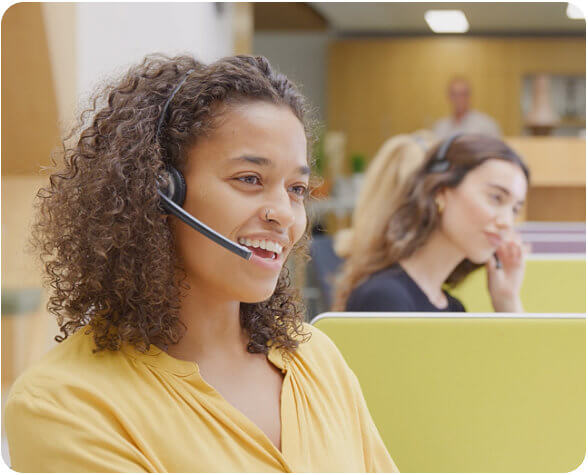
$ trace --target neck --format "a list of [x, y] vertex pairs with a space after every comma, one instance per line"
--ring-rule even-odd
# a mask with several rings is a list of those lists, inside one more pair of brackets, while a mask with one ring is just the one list
[[469, 111], [467, 110], [462, 110], [464, 111], [456, 112], [454, 113], [453, 117], [455, 122], [461, 122], [465, 117]]
[[445, 298], [442, 292], [442, 286], [451, 273], [456, 267], [466, 256], [458, 249], [440, 231], [435, 230], [425, 245], [420, 248], [407, 258], [398, 262], [423, 291], [432, 302], [439, 302], [440, 299], [444, 300]]
[[178, 343], [169, 347], [166, 352], [176, 358], [191, 361], [203, 361], [221, 356], [239, 356], [245, 353], [248, 337], [240, 324], [240, 301], [230, 300], [209, 289], [205, 288], [189, 276], [186, 282], [191, 286], [188, 294], [182, 298], [179, 315], [186, 328], [184, 335]]

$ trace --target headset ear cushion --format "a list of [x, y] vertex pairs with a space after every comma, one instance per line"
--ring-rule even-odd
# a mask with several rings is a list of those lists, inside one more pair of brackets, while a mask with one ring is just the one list
[[167, 197], [171, 199], [175, 203], [179, 206], [182, 207], [184, 203], [186, 195], [186, 185], [185, 180], [181, 172], [174, 167], [168, 165], [167, 170], [169, 179], [168, 182], [168, 187], [164, 191]]

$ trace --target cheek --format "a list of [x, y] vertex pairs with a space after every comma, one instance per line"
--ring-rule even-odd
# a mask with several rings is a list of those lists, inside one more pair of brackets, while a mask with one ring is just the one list
[[471, 196], [457, 196], [447, 206], [442, 218], [441, 225], [443, 230], [448, 234], [459, 241], [472, 238], [485, 228], [495, 218], [495, 212], [493, 208], [483, 196]]
[[307, 222], [307, 216], [306, 211], [303, 206], [297, 217], [295, 225], [295, 230], [294, 239], [297, 243], [302, 237], [306, 228]]
[[301, 210], [296, 213], [296, 218], [294, 223], [292, 226], [290, 233], [290, 238], [294, 245], [303, 237], [306, 228], [307, 222], [307, 217], [306, 210], [301, 206]]
[[286, 258], [291, 254], [292, 250], [295, 246], [303, 237], [306, 229], [307, 218], [306, 211], [300, 213], [296, 213], [296, 217], [295, 221], [290, 228], [288, 232], [289, 234], [289, 238], [292, 244], [292, 246], [286, 255]]
[[478, 193], [470, 193], [469, 195], [465, 194], [459, 197], [457, 202], [457, 206], [460, 216], [455, 216], [457, 218], [467, 222], [467, 223], [485, 225], [489, 221], [493, 219], [495, 215], [495, 209], [488, 201], [485, 196]]
[[478, 223], [484, 225], [490, 220], [492, 220], [495, 214], [495, 211], [492, 205], [490, 205], [484, 197], [475, 197], [470, 200], [466, 204], [466, 211], [468, 215], [468, 219], [473, 223]]
[[252, 214], [252, 204], [242, 197], [235, 193], [233, 188], [224, 183], [215, 183], [215, 186], [194, 186], [194, 193], [189, 202], [187, 201], [184, 206], [187, 211], [205, 224], [226, 237], [233, 239], [237, 236], [231, 236], [235, 229], [242, 225], [244, 220]]

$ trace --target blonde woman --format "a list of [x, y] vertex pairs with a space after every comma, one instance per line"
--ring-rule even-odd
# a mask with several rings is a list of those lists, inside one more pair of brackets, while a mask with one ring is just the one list
[[396, 137], [384, 145], [371, 166], [354, 216], [353, 235], [337, 244], [338, 251], [347, 258], [337, 282], [334, 309], [352, 311], [465, 311], [463, 305], [443, 288], [445, 284], [454, 285], [479, 266], [485, 265], [488, 273], [488, 287], [494, 309], [500, 312], [523, 312], [519, 294], [523, 276], [525, 248], [513, 229], [515, 218], [524, 204], [529, 180], [529, 171], [520, 157], [500, 140], [485, 135], [455, 135], [433, 148], [426, 156], [415, 139], [409, 136]]

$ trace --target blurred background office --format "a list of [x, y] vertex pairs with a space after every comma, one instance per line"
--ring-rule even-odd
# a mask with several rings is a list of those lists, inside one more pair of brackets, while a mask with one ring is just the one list
[[[333, 234], [348, 227], [365, 170], [378, 150], [390, 137], [422, 130], [434, 131], [439, 139], [456, 130], [499, 135], [529, 163], [532, 181], [518, 228], [525, 240], [532, 243], [533, 259], [547, 257], [553, 266], [566, 259], [561, 268], [582, 289], [585, 281], [585, 19], [573, 5], [559, 3], [337, 3], [255, 4], [253, 52], [263, 55], [300, 84], [316, 106], [323, 125], [318, 151], [318, 170], [325, 182], [316, 194], [323, 199], [310, 205], [316, 220], [311, 260], [305, 275], [304, 286], [311, 316], [330, 309], [334, 275], [342, 262], [333, 249]], [[564, 311], [565, 303], [537, 299], [529, 302], [528, 296], [549, 293], [539, 292], [549, 267], [532, 262], [523, 289], [527, 311]], [[480, 293], [474, 300], [466, 298], [466, 309], [478, 312], [492, 309]], [[486, 283], [480, 273], [464, 284], [457, 295], [469, 294]], [[585, 311], [585, 290], [581, 291], [582, 299], [567, 311]]]
[[[25, 252], [35, 193], [46, 181], [50, 157], [86, 105], [91, 91], [105, 78], [121, 72], [150, 52], [189, 53], [206, 62], [237, 53], [261, 54], [298, 84], [314, 106], [321, 125], [316, 170], [324, 180], [309, 208], [315, 219], [312, 263], [291, 262], [295, 283], [304, 289], [309, 319], [330, 307], [330, 278], [340, 262], [332, 250], [332, 235], [349, 224], [364, 171], [380, 146], [390, 137], [423, 129], [434, 130], [440, 119], [462, 120], [451, 99], [451, 81], [460, 77], [468, 108], [492, 119], [505, 141], [524, 157], [531, 170], [532, 180], [520, 228], [536, 253], [566, 263], [561, 271], [580, 286], [585, 280], [585, 22], [582, 12], [567, 3], [266, 3], [18, 3], [3, 12], [2, 32], [2, 397], [20, 372], [53, 346], [57, 325], [45, 310], [46, 296], [37, 262]], [[585, 293], [581, 309], [569, 298], [562, 298], [562, 308], [554, 309], [539, 299], [531, 309], [585, 312]], [[530, 269], [529, 282], [542, 282], [544, 278]], [[528, 295], [537, 295], [536, 287], [527, 287]]]

